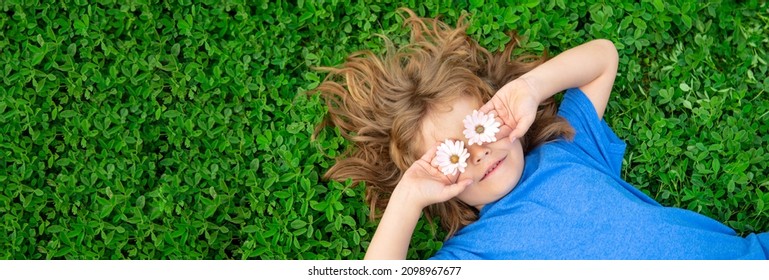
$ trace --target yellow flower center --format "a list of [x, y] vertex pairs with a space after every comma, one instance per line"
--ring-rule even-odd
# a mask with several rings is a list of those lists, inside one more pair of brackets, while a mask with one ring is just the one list
[[450, 161], [453, 165], [454, 164], [458, 163], [459, 159], [459, 156], [457, 155], [451, 155], [450, 157]]
[[480, 134], [484, 132], [485, 130], [484, 126], [480, 125], [477, 125], [475, 129], [476, 133]]

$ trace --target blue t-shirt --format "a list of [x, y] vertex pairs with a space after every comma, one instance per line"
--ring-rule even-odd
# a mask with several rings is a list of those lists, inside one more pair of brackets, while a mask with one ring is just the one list
[[482, 208], [478, 220], [463, 228], [447, 241], [432, 259], [766, 259], [769, 254], [769, 233], [753, 234], [743, 238], [737, 235], [734, 230], [711, 218], [685, 209], [664, 207], [623, 180], [619, 175], [626, 145], [597, 114], [592, 104], [582, 91], [576, 88], [567, 90], [558, 112], [567, 120], [576, 131], [573, 141], [557, 140], [536, 148], [526, 155], [523, 174], [517, 186], [504, 197]]

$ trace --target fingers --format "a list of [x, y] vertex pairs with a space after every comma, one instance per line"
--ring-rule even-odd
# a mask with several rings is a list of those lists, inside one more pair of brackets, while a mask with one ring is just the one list
[[495, 136], [497, 140], [498, 141], [502, 139], [508, 138], [513, 130], [513, 129], [511, 126], [504, 124], [500, 126], [499, 130], [495, 135]]
[[[431, 166], [435, 158], [435, 156], [437, 152], [438, 147], [440, 143], [441, 142], [436, 142], [420, 159], [420, 160], [431, 163]], [[436, 166], [438, 165], [434, 165], [432, 166]]]
[[503, 125], [507, 124], [512, 127], [514, 121], [511, 110], [500, 100], [495, 98], [494, 98], [482, 106], [479, 110], [485, 114], [493, 114], [496, 121]]
[[455, 183], [459, 176], [459, 173], [445, 175], [440, 168], [438, 161], [438, 157], [436, 157], [438, 147], [441, 145], [441, 142], [435, 142], [431, 149], [424, 154], [420, 160], [428, 162], [431, 167], [429, 174], [432, 174], [432, 176], [440, 177], [442, 182], [445, 184]]
[[494, 113], [495, 116], [500, 116], [507, 115], [505, 104], [501, 99], [496, 96], [493, 96], [489, 101], [482, 105], [479, 109], [479, 111], [485, 114]]
[[[485, 114], [487, 114], [490, 112], [494, 111], [494, 106], [491, 100], [490, 101], [486, 103], [480, 107], [479, 111]], [[495, 115], [499, 115], [496, 113], [495, 111]]]
[[453, 173], [449, 174], [444, 174], [439, 165], [438, 157], [436, 156], [437, 152], [437, 147], [440, 146], [441, 142], [436, 142], [434, 147], [423, 156], [422, 160], [429, 162], [430, 167], [429, 174], [434, 177], [439, 178], [442, 183], [448, 185], [457, 182], [462, 173], [457, 170]]
[[454, 174], [450, 174], [446, 175], [447, 180], [448, 178], [448, 183], [456, 183], [458, 180], [461, 174], [462, 173], [457, 172]]
[[499, 123], [500, 125], [499, 130], [495, 135], [496, 140], [499, 140], [504, 138], [507, 137], [512, 130], [512, 124], [507, 123], [501, 118], [495, 114], [495, 118], [494, 116], [495, 121]]
[[[483, 114], [487, 114], [494, 111], [498, 108], [501, 107], [502, 103], [500, 99], [495, 95], [488, 101], [479, 108], [479, 111], [485, 113]], [[498, 115], [496, 111], [494, 115]]]
[[430, 160], [430, 164], [433, 168], [437, 168], [436, 169], [440, 167], [438, 161], [437, 157], [433, 157], [431, 161]]

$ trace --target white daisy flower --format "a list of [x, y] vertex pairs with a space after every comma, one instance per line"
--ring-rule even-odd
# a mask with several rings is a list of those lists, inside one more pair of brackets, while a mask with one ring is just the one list
[[465, 129], [463, 132], [465, 137], [469, 139], [468, 145], [472, 145], [476, 143], [480, 145], [486, 142], [494, 142], [497, 140], [495, 134], [500, 131], [501, 124], [495, 120], [493, 113], [485, 114], [476, 110], [474, 110], [472, 114], [465, 117], [463, 121]]
[[436, 155], [439, 167], [442, 173], [446, 175], [455, 175], [459, 172], [464, 172], [467, 165], [466, 161], [469, 157], [469, 153], [464, 147], [464, 142], [460, 141], [447, 140], [438, 147]]

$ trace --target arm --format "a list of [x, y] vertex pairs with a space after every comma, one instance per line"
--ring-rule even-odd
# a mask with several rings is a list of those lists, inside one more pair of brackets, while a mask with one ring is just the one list
[[387, 206], [365, 255], [364, 259], [405, 259], [413, 232], [421, 214], [422, 209], [429, 205], [446, 201], [456, 196], [473, 182], [469, 179], [454, 183], [458, 178], [450, 178], [440, 172], [433, 160], [437, 150], [437, 144], [432, 148], [406, 170], [391, 196]]
[[409, 204], [407, 199], [398, 188], [396, 188], [388, 203], [384, 214], [378, 226], [370, 244], [366, 252], [364, 259], [405, 259], [406, 257], [412, 234], [421, 214], [421, 208]]
[[591, 41], [566, 51], [558, 55], [518, 78], [508, 83], [499, 89], [492, 99], [481, 107], [480, 111], [487, 113], [494, 112], [503, 125], [497, 136], [498, 139], [507, 136], [511, 141], [519, 137], [523, 137], [534, 121], [539, 104], [556, 93], [569, 88], [578, 87], [584, 92], [593, 105], [599, 117], [603, 117], [617, 71], [618, 61], [618, 55], [616, 49], [611, 41], [601, 39]]
[[563, 90], [574, 87], [579, 87], [587, 96], [594, 106], [601, 119], [609, 99], [618, 68], [618, 53], [612, 42], [604, 39], [597, 39], [568, 50], [560, 54], [520, 77], [520, 79], [532, 87], [537, 98], [540, 102]]

